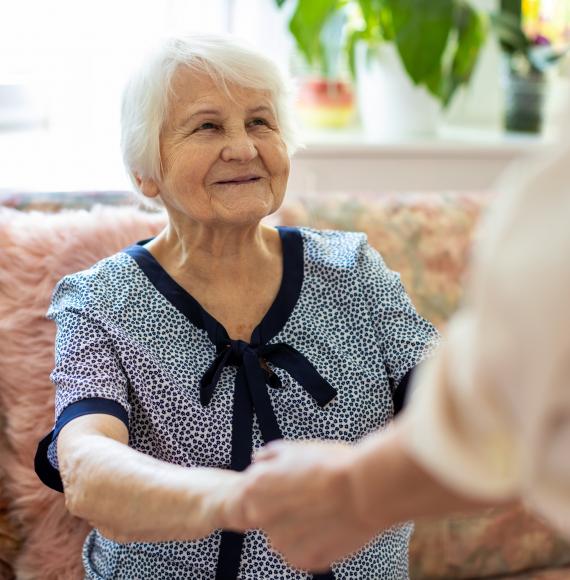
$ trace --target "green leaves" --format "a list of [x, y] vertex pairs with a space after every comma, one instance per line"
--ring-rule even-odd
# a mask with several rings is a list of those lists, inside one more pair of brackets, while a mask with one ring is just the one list
[[486, 20], [470, 6], [463, 2], [456, 5], [455, 19], [456, 39], [449, 74], [445, 75], [447, 81], [441, 88], [440, 97], [444, 106], [449, 105], [457, 89], [462, 85], [468, 83], [475, 68], [480, 51], [486, 39], [488, 26]]
[[500, 0], [500, 13], [505, 14], [509, 14], [513, 16], [520, 22], [522, 15], [522, 0]]
[[401, 59], [408, 74], [415, 84], [422, 84], [436, 72], [440, 65], [453, 22], [454, 5], [453, 0], [387, 0], [391, 11], [394, 29], [396, 33], [395, 40]]
[[526, 53], [529, 48], [531, 43], [523, 31], [521, 27], [520, 19], [516, 16], [510, 13], [501, 12], [491, 14], [491, 22], [499, 40], [503, 50], [509, 54], [513, 54], [516, 52]]
[[321, 36], [321, 32], [327, 20], [340, 6], [341, 2], [338, 0], [299, 0], [294, 14], [289, 24], [289, 28], [294, 37], [301, 52], [309, 64], [320, 66], [326, 66], [326, 61], [325, 50], [322, 43]]
[[369, 43], [370, 39], [370, 35], [365, 31], [361, 30], [357, 30], [349, 33], [347, 41], [347, 46], [348, 62], [350, 73], [352, 78], [356, 78], [357, 73], [356, 68], [356, 47], [359, 42], [364, 42]]
[[[344, 48], [352, 76], [356, 76], [355, 56], [357, 42], [365, 43], [370, 51], [383, 42], [394, 42], [408, 75], [416, 85], [424, 85], [445, 107], [449, 104], [458, 87], [468, 82], [476, 63], [478, 55], [486, 37], [486, 22], [465, 0], [298, 0], [295, 12], [288, 25], [302, 54], [308, 63], [319, 68], [325, 76], [332, 71], [331, 60], [336, 59], [340, 43], [331, 48], [331, 22], [335, 22], [335, 14], [349, 7], [359, 6], [364, 26], [358, 29], [348, 28]], [[286, 0], [274, 0], [280, 8]], [[322, 31], [329, 29], [328, 41]], [[518, 0], [501, 0], [512, 3]]]
[[511, 70], [521, 76], [526, 76], [534, 74], [539, 75], [555, 64], [567, 52], [549, 45], [542, 46], [534, 44], [524, 31], [521, 24], [520, 14], [512, 13], [510, 3], [503, 0], [502, 5], [503, 9], [509, 8], [507, 12], [492, 13], [491, 18], [491, 23], [494, 31], [500, 43], [502, 50], [506, 53]]
[[469, 80], [475, 66], [480, 51], [485, 41], [487, 34], [487, 22], [485, 18], [465, 2], [457, 4], [455, 16], [457, 35], [457, 46], [453, 60], [452, 67], [452, 73], [461, 81], [465, 81]]
[[457, 89], [468, 82], [475, 67], [480, 50], [486, 38], [486, 27], [484, 19], [465, 0], [387, 0], [392, 14], [396, 46], [408, 74], [416, 85], [422, 85], [446, 107], [449, 105]]
[[392, 23], [392, 15], [387, 0], [358, 0], [357, 3], [359, 6], [366, 24], [366, 34], [369, 38], [373, 38], [377, 40], [393, 40], [394, 34]]

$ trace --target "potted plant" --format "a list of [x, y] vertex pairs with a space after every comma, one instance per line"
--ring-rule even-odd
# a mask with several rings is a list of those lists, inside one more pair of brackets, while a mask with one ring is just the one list
[[[344, 127], [352, 122], [355, 110], [354, 94], [352, 82], [344, 70], [342, 57], [347, 21], [346, 11], [337, 8], [336, 3], [318, 1], [312, 2], [301, 0], [297, 4], [288, 24], [291, 32], [297, 43], [302, 63], [296, 67], [301, 73], [298, 101], [298, 109], [302, 119], [307, 125], [320, 128], [337, 128]], [[286, 0], [275, 0], [278, 7], [282, 7]]]
[[500, 11], [492, 15], [491, 21], [505, 56], [505, 128], [510, 131], [537, 133], [541, 131], [544, 114], [544, 105], [548, 83], [547, 73], [560, 59], [568, 49], [548, 36], [545, 30], [541, 30], [539, 14], [527, 12], [533, 7], [526, 3], [527, 14], [523, 8], [521, 0], [501, 0]]
[[[485, 39], [486, 27], [485, 18], [465, 0], [299, 0], [289, 22], [289, 28], [301, 53], [309, 64], [325, 63], [332, 56], [327, 45], [327, 33], [330, 29], [330, 22], [342, 14], [344, 18], [343, 35], [337, 34], [337, 38], [342, 38], [342, 50], [339, 54], [347, 59], [350, 71], [359, 84], [365, 84], [364, 77], [371, 66], [391, 51], [396, 55], [398, 67], [411, 85], [419, 88], [434, 99], [438, 107], [447, 108], [458, 88], [467, 83], [474, 69], [480, 49]], [[373, 113], [385, 108], [386, 119], [394, 116], [392, 105], [381, 105], [377, 98], [364, 99], [370, 108], [370, 112], [362, 115], [369, 123]], [[369, 98], [373, 90], [370, 88], [358, 94]], [[395, 98], [402, 100], [402, 87], [398, 86]], [[282, 7], [287, 0], [275, 0]], [[360, 98], [361, 110], [365, 106]]]

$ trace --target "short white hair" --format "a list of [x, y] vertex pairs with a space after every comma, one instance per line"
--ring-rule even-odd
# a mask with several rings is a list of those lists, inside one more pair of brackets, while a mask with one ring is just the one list
[[135, 177], [158, 180], [162, 177], [159, 138], [167, 116], [174, 74], [182, 65], [194, 71], [207, 74], [227, 92], [227, 81], [244, 87], [268, 91], [275, 109], [281, 135], [290, 156], [300, 145], [297, 138], [296, 124], [292, 108], [292, 83], [288, 76], [269, 58], [240, 40], [228, 35], [189, 35], [169, 38], [160, 43], [145, 59], [143, 63], [131, 76], [126, 85], [123, 93], [121, 113], [121, 146], [124, 164], [135, 187], [135, 191], [141, 195], [141, 201], [147, 205], [163, 206], [158, 198], [150, 199], [142, 196]]

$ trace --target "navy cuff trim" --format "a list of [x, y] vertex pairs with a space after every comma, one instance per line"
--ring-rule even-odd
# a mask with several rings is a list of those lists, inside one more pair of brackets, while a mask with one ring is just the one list
[[62, 482], [59, 470], [55, 469], [49, 461], [48, 456], [48, 450], [51, 443], [55, 441], [63, 427], [73, 420], [81, 416], [91, 414], [105, 414], [117, 417], [128, 427], [128, 415], [125, 409], [117, 402], [113, 400], [102, 398], [90, 398], [78, 401], [65, 408], [58, 419], [53, 430], [47, 436], [42, 439], [38, 445], [34, 461], [34, 465], [35, 471], [39, 478], [44, 484], [53, 489], [60, 492], [64, 491]]

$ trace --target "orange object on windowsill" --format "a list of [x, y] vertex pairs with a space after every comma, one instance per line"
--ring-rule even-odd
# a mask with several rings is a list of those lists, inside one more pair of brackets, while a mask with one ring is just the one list
[[355, 107], [354, 93], [351, 84], [342, 80], [332, 80], [320, 78], [311, 78], [303, 81], [300, 88], [297, 106], [302, 121], [308, 126], [320, 128], [340, 128], [345, 127], [351, 123], [354, 117]]

